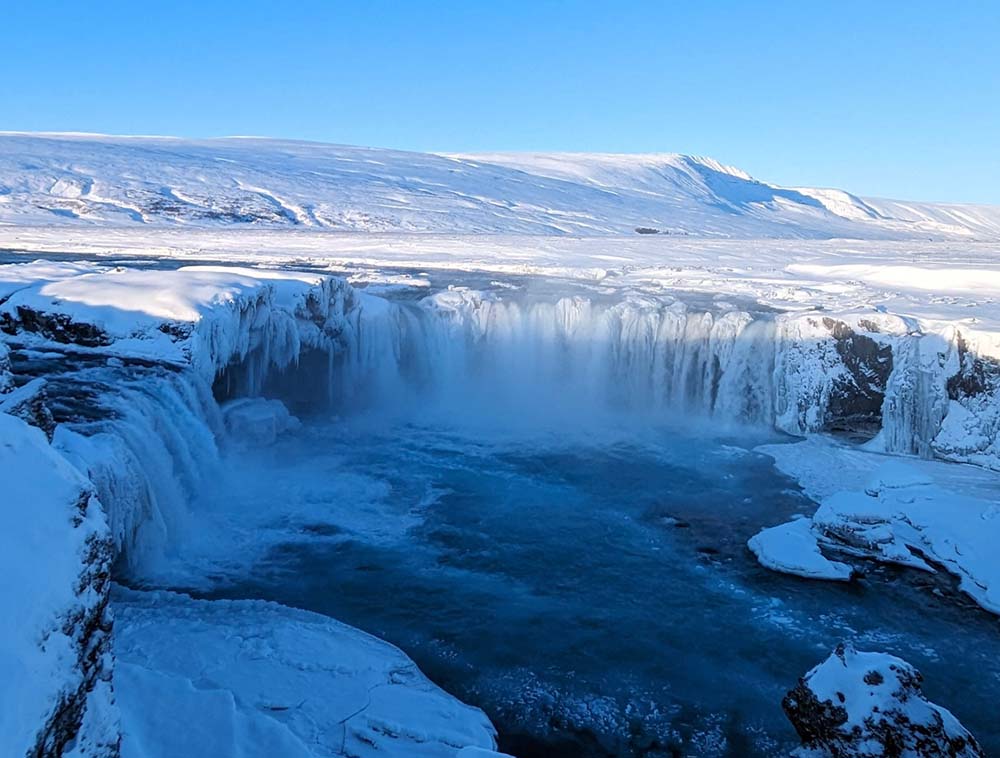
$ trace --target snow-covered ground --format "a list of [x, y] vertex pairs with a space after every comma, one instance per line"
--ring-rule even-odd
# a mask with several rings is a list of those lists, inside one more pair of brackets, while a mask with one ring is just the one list
[[432, 684], [403, 653], [382, 641], [326, 617], [265, 602], [199, 601], [168, 592], [138, 592], [120, 589], [115, 594], [116, 628], [114, 651], [116, 658], [115, 691], [122, 710], [122, 758], [215, 758], [226, 755], [314, 758], [333, 755], [410, 758], [455, 758], [459, 756], [493, 756], [495, 730], [481, 711], [462, 704]]
[[[715, 423], [752, 422], [803, 435], [846, 430], [870, 438], [864, 449], [819, 437], [765, 450], [822, 505], [814, 516], [763, 531], [750, 545], [766, 566], [807, 576], [849, 580], [855, 555], [952, 572], [979, 605], [1000, 613], [1000, 561], [995, 560], [1000, 482], [1000, 208], [863, 200], [842, 191], [772, 187], [708, 159], [679, 156], [434, 155], [251, 139], [211, 140], [0, 134], [0, 257], [20, 263], [0, 268], [0, 452], [25, 489], [3, 504], [43, 520], [17, 522], [32, 541], [53, 525], [45, 512], [23, 508], [38, 461], [89, 475], [67, 474], [65, 487], [99, 495], [108, 522], [92, 526], [127, 561], [147, 559], [168, 545], [180, 486], [196, 482], [226, 424], [270, 439], [293, 422], [283, 407], [239, 404], [238, 397], [260, 394], [277, 373], [331, 388], [329, 397], [362, 387], [369, 403], [402, 398], [415, 375], [446, 396], [475, 378], [481, 394], [533, 401], [538, 408], [593, 411], [611, 396], [641, 412], [685, 412]], [[153, 683], [193, 716], [214, 713], [231, 727], [232, 740], [269, 741], [310, 754], [336, 753], [350, 726], [410, 737], [438, 756], [493, 747], [485, 718], [435, 690], [395, 651], [329, 622], [268, 606], [230, 606], [122, 595], [119, 694], [127, 755], [148, 755], [170, 721], [144, 707]], [[281, 643], [266, 665], [303, 674], [296, 691], [323, 687], [287, 636], [300, 634], [331, 653], [360, 645], [375, 657], [340, 673], [363, 689], [399, 666], [409, 672], [388, 701], [356, 706], [379, 723], [343, 718], [339, 732], [318, 736], [313, 704], [290, 706], [293, 691], [274, 701], [256, 683], [226, 679], [253, 655], [258, 634]], [[14, 654], [53, 672], [11, 736], [29, 745], [52, 719], [78, 730], [81, 712], [52, 702], [96, 673], [66, 669], [66, 655], [30, 644], [56, 619], [107, 601], [65, 591], [68, 581], [98, 565], [87, 556], [52, 575], [45, 618], [11, 628]], [[142, 631], [165, 626], [198, 639], [231, 663], [208, 679], [196, 673], [212, 662], [186, 649], [171, 658], [164, 639]], [[91, 514], [55, 531], [74, 556]], [[482, 381], [483, 366], [501, 374], [503, 386]], [[50, 442], [9, 411], [55, 435]], [[225, 398], [212, 396], [212, 380], [225, 384]], [[887, 454], [913, 456], [903, 470]], [[224, 416], [215, 399], [237, 399]]]

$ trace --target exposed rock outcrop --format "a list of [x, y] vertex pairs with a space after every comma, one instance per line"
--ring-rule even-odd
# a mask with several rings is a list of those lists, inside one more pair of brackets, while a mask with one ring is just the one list
[[911, 664], [888, 654], [856, 651], [850, 644], [840, 644], [828, 659], [807, 673], [783, 700], [782, 705], [809, 755], [833, 758], [981, 758], [984, 754], [976, 740], [949, 711], [927, 700], [921, 690], [922, 676]]

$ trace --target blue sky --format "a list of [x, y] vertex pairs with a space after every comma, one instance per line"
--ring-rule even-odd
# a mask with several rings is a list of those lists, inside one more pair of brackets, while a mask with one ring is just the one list
[[0, 9], [0, 45], [5, 63], [0, 82], [0, 129], [89, 131], [197, 136], [252, 134], [421, 150], [667, 151], [709, 155], [776, 183], [842, 187], [861, 194], [918, 199], [1000, 203], [1000, 1], [896, 2], [600, 2], [381, 2], [260, 2], [256, 0], [187, 2], [12, 2]]

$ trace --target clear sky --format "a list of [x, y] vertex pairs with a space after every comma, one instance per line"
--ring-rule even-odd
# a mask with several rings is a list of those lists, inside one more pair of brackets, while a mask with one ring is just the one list
[[837, 186], [868, 196], [1000, 203], [1000, 0], [800, 0], [789, 2], [476, 1], [448, 2], [189, 0], [130, 2], [43, 0], [0, 0], [0, 129], [209, 136], [251, 134], [420, 150], [666, 151], [708, 155], [743, 168], [761, 179], [788, 185]]

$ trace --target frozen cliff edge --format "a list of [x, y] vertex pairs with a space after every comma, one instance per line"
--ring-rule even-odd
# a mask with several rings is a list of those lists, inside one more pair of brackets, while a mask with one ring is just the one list
[[417, 758], [458, 758], [465, 749], [478, 748], [476, 755], [496, 757], [493, 727], [483, 713], [452, 698], [430, 682], [402, 652], [387, 643], [323, 616], [262, 601], [203, 601], [168, 592], [137, 592], [118, 588], [115, 592], [116, 626], [114, 647], [116, 662], [115, 685], [125, 725], [121, 752], [124, 757], [205, 758], [232, 755], [291, 758], [338, 756]]
[[112, 758], [118, 755], [117, 713], [111, 688], [112, 670], [110, 652], [111, 614], [108, 605], [112, 546], [104, 514], [91, 484], [50, 445], [43, 432], [12, 416], [0, 412], [0, 484], [5, 512], [0, 567], [4, 580], [0, 657], [3, 683], [0, 687], [0, 753], [11, 756], [48, 756], [71, 755], [80, 758]]
[[[239, 366], [229, 391], [254, 393], [267, 373], [287, 368], [309, 350], [336, 352], [352, 292], [340, 280], [322, 276], [203, 267], [171, 272], [130, 271], [99, 266], [39, 263], [4, 267], [0, 280], [0, 325], [16, 354], [0, 341], [0, 412], [0, 426], [0, 471], [8, 524], [3, 537], [5, 635], [2, 738], [5, 755], [88, 758], [165, 758], [185, 738], [184, 755], [214, 755], [237, 744], [263, 755], [280, 746], [282, 755], [434, 756], [494, 755], [495, 731], [481, 711], [463, 705], [426, 680], [400, 651], [330, 619], [263, 603], [206, 603], [163, 594], [124, 593], [110, 605], [112, 562], [158, 535], [178, 504], [168, 489], [211, 466], [222, 415], [211, 394], [211, 383], [232, 364]], [[270, 687], [244, 677], [253, 661]], [[203, 677], [207, 660], [217, 668], [212, 686]], [[122, 610], [112, 636], [111, 605]], [[231, 636], [238, 627], [250, 642], [240, 645]], [[40, 403], [49, 413], [41, 420], [33, 409]], [[105, 495], [106, 516], [94, 492]]]

